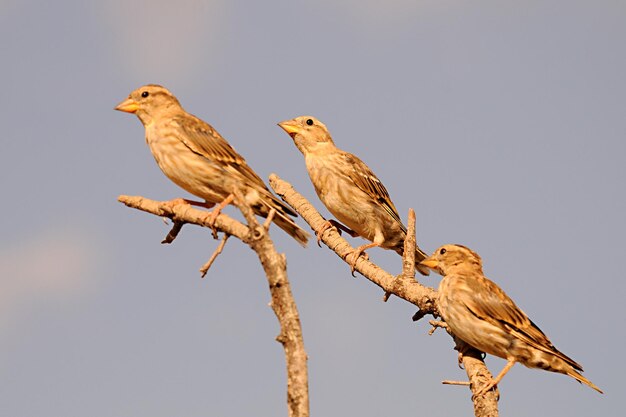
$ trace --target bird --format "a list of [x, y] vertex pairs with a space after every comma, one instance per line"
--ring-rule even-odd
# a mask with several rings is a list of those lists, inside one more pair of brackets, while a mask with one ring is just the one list
[[601, 389], [580, 374], [583, 370], [581, 365], [558, 350], [544, 334], [498, 285], [484, 276], [482, 268], [482, 259], [477, 253], [462, 245], [448, 244], [440, 247], [429, 257], [420, 263], [424, 266], [428, 267], [443, 276], [438, 291], [438, 306], [439, 312], [453, 334], [471, 346], [483, 352], [505, 359], [507, 363], [497, 377], [493, 378], [477, 391], [476, 395], [484, 394], [498, 384], [507, 372], [518, 362], [530, 368], [538, 368], [567, 375], [601, 393]]
[[[359, 236], [372, 242], [361, 246], [354, 250], [350, 264], [353, 272], [358, 257], [367, 249], [377, 247], [393, 250], [402, 256], [404, 249], [404, 242], [407, 231], [384, 185], [366, 164], [356, 156], [340, 149], [336, 146], [326, 126], [313, 116], [300, 116], [277, 124], [290, 135], [296, 146], [304, 156], [307, 170], [312, 183], [319, 198], [333, 216], [346, 226], [352, 236]], [[423, 275], [429, 275], [429, 269], [418, 264], [428, 256], [416, 245], [416, 267]], [[323, 231], [334, 225], [342, 229], [341, 224], [334, 222], [327, 222], [322, 230], [318, 234], [318, 243]]]
[[290, 216], [298, 217], [296, 213], [271, 193], [263, 181], [250, 167], [245, 160], [212, 126], [184, 110], [179, 101], [169, 90], [162, 86], [154, 84], [147, 84], [131, 92], [127, 99], [116, 105], [115, 110], [134, 114], [139, 118], [145, 129], [145, 140], [161, 171], [173, 182], [188, 192], [204, 200], [206, 207], [218, 206], [213, 212], [213, 222], [220, 210], [233, 201], [233, 192], [236, 188], [240, 190], [255, 213], [266, 218], [274, 210], [273, 222], [303, 246], [307, 243], [309, 234], [299, 227]]

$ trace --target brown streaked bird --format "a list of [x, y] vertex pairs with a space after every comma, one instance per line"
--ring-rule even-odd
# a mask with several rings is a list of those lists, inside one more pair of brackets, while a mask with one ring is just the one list
[[158, 165], [164, 174], [177, 185], [194, 195], [205, 200], [208, 207], [219, 204], [214, 213], [213, 221], [220, 209], [232, 201], [232, 193], [236, 187], [240, 189], [246, 200], [257, 215], [267, 217], [272, 208], [276, 212], [273, 222], [305, 247], [309, 235], [296, 224], [289, 216], [297, 216], [295, 212], [274, 196], [268, 189], [261, 178], [250, 168], [242, 156], [210, 125], [198, 118], [186, 112], [172, 93], [162, 86], [150, 84], [136, 89], [114, 109], [135, 114], [144, 125], [146, 141]]
[[[292, 137], [296, 146], [304, 154], [306, 167], [314, 187], [319, 198], [331, 213], [335, 217], [357, 235], [372, 241], [355, 249], [351, 265], [353, 271], [359, 255], [365, 250], [376, 246], [393, 250], [402, 255], [404, 251], [404, 242], [407, 231], [384, 185], [364, 162], [354, 155], [337, 148], [324, 124], [312, 116], [303, 116], [277, 124]], [[429, 269], [418, 264], [427, 256], [420, 248], [416, 246], [416, 267], [424, 276], [429, 274]], [[324, 230], [332, 225], [329, 221]], [[323, 231], [318, 234], [318, 240], [321, 235]]]
[[485, 277], [482, 270], [482, 261], [479, 255], [468, 248], [461, 245], [448, 244], [439, 248], [428, 258], [422, 261], [422, 265], [429, 267], [443, 276], [438, 289], [438, 306], [440, 313], [452, 332], [463, 341], [481, 351], [507, 360], [507, 363], [498, 376], [486, 384], [477, 394], [483, 394], [498, 384], [505, 374], [518, 362], [530, 368], [538, 368], [568, 375], [602, 393], [598, 387], [579, 373], [583, 371], [582, 366], [555, 348], [548, 338], [508, 296], [499, 286]]

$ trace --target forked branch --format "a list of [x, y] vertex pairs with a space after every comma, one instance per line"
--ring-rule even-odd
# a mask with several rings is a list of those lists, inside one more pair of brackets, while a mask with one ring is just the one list
[[210, 218], [210, 212], [194, 208], [182, 200], [178, 202], [160, 202], [139, 197], [120, 196], [118, 200], [129, 207], [148, 212], [158, 216], [170, 218], [174, 223], [175, 227], [166, 240], [170, 243], [179, 231], [183, 224], [189, 223], [222, 231], [226, 235], [209, 262], [212, 262], [221, 250], [229, 236], [235, 236], [255, 251], [265, 271], [271, 295], [271, 306], [280, 324], [280, 333], [275, 339], [283, 345], [287, 367], [287, 402], [290, 417], [309, 417], [307, 357], [304, 346], [300, 321], [296, 305], [291, 292], [286, 269], [285, 255], [277, 253], [266, 227], [259, 224], [251, 209], [246, 203], [240, 192], [235, 191], [235, 203], [248, 222], [248, 226], [222, 213], [217, 216], [213, 225]]

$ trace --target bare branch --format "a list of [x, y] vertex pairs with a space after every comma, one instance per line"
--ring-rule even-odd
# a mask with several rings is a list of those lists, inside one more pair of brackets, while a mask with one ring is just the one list
[[220, 243], [214, 252], [206, 263], [200, 268], [201, 276], [203, 278], [205, 277], [208, 271], [219, 254], [221, 254], [230, 235], [224, 233], [223, 237]]
[[[402, 275], [409, 280], [415, 280], [415, 256], [416, 246], [415, 231], [416, 217], [413, 209], [409, 209], [407, 229], [407, 235], [404, 242], [403, 263]], [[390, 292], [385, 292], [383, 299], [384, 303], [388, 300], [391, 294]]]
[[273, 219], [274, 218], [276, 213], [276, 209], [272, 208], [271, 208], [265, 221], [263, 225], [263, 227], [267, 230], [269, 230], [270, 227]]
[[416, 217], [415, 212], [411, 207], [408, 212], [407, 233], [404, 244], [403, 267], [403, 275], [411, 279], [415, 279], [415, 264], [416, 242], [415, 232], [416, 222]]
[[[380, 287], [386, 292], [397, 296], [417, 306], [419, 310], [413, 320], [417, 320], [430, 313], [433, 317], [440, 317], [436, 306], [437, 298], [437, 292], [432, 288], [424, 286], [415, 280], [413, 270], [410, 274], [402, 273], [397, 278], [360, 256], [356, 263], [356, 270], [369, 280]], [[270, 177], [270, 184], [276, 193], [299, 214], [317, 234], [321, 230], [325, 221], [309, 201], [293, 189], [293, 187], [273, 173]], [[465, 345], [463, 349], [464, 354], [462, 360], [468, 376], [471, 388], [473, 393], [482, 386], [491, 375], [478, 351]], [[483, 395], [477, 397], [473, 395], [475, 417], [498, 417], [497, 398], [495, 392], [491, 391]], [[345, 261], [347, 256], [354, 250], [332, 227], [326, 231], [320, 240]], [[414, 257], [415, 248], [408, 250], [405, 245], [405, 255], [403, 259], [403, 272], [408, 268], [414, 269], [414, 262], [408, 266], [409, 262], [407, 252], [412, 252]], [[411, 245], [408, 235], [414, 237], [414, 225], [412, 231], [408, 234], [407, 239]], [[460, 341], [455, 341], [458, 347]]]
[[196, 209], [185, 203], [159, 202], [139, 197], [121, 196], [117, 199], [129, 207], [172, 219], [175, 225], [173, 231], [177, 228], [177, 224], [191, 223], [223, 232], [225, 236], [210, 260], [202, 267], [207, 269], [226, 243], [229, 235], [235, 236], [251, 247], [257, 254], [266, 274], [272, 299], [271, 306], [279, 321], [281, 330], [276, 339], [283, 345], [287, 366], [287, 403], [290, 417], [309, 417], [307, 356], [305, 352], [299, 316], [291, 291], [286, 271], [286, 260], [283, 254], [278, 254], [270, 238], [266, 228], [259, 224], [250, 207], [245, 201], [240, 192], [235, 191], [235, 204], [241, 211], [248, 222], [248, 227], [221, 212], [214, 220], [209, 212]]
[[[483, 357], [483, 353], [475, 349], [470, 347], [460, 340], [456, 339], [457, 345], [457, 350], [463, 351], [462, 358], [462, 362], [469, 380], [472, 393], [472, 399], [474, 407], [474, 413], [476, 417], [483, 416], [491, 416], [496, 417], [499, 415], [497, 406], [499, 398], [499, 394], [497, 388], [479, 396], [475, 395], [477, 391], [493, 378], [492, 375], [484, 363]], [[464, 344], [464, 347], [459, 348], [459, 344]]]
[[[176, 223], [177, 222], [189, 223], [211, 228], [211, 224], [209, 224], [209, 217], [212, 213], [205, 210], [197, 209], [188, 204], [183, 203], [179, 204], [172, 204], [169, 202], [161, 202], [152, 200], [139, 196], [128, 196], [122, 195], [117, 200], [129, 207], [144, 211], [162, 217], [167, 217]], [[247, 243], [248, 231], [248, 227], [236, 220], [220, 212], [215, 221], [215, 227], [221, 231], [230, 235], [234, 236]]]
[[286, 269], [286, 259], [284, 255], [277, 252], [266, 228], [259, 224], [252, 210], [239, 190], [235, 190], [235, 203], [246, 219], [254, 235], [248, 244], [256, 252], [265, 271], [268, 282], [272, 300], [270, 304], [280, 324], [281, 331], [276, 340], [282, 344], [285, 351], [287, 370], [287, 384], [289, 416], [294, 417], [308, 417], [309, 413], [307, 356], [305, 351], [299, 314], [291, 291]]
[[431, 335], [435, 332], [437, 328], [441, 328], [445, 330], [449, 333], [450, 333], [449, 326], [444, 321], [434, 320], [429, 320], [429, 324], [433, 327], [429, 330], [428, 334]]
[[[434, 316], [439, 316], [435, 306], [436, 292], [433, 288], [427, 287], [422, 285], [414, 279], [403, 275], [397, 276], [390, 274], [363, 257], [359, 257], [354, 268], [366, 278], [384, 290], [417, 306], [423, 311]], [[273, 174], [270, 178], [270, 184], [276, 193], [299, 214], [311, 227], [317, 233], [325, 223], [324, 219], [314, 207], [288, 183]], [[323, 235], [321, 240], [345, 262], [347, 257], [355, 250], [346, 240], [341, 237], [335, 229], [329, 227]]]
[[470, 382], [468, 381], [456, 381], [448, 380], [444, 380], [443, 379], [442, 384], [447, 385], [469, 386], [470, 386]]

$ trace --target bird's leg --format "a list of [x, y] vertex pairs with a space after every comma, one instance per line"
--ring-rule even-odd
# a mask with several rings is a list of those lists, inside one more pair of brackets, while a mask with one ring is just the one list
[[367, 260], [368, 258], [367, 254], [363, 252], [370, 248], [380, 246], [380, 244], [378, 243], [373, 242], [368, 244], [357, 247], [352, 253], [352, 259], [349, 263], [351, 267], [351, 273], [354, 277], [355, 276], [354, 274], [356, 263], [359, 257], [362, 253]]
[[356, 237], [360, 236], [356, 232], [339, 222], [333, 219], [328, 220], [328, 222], [332, 226], [336, 227], [338, 230], [338, 232], [341, 236], [341, 231], [345, 232], [352, 237]]
[[207, 220], [208, 224], [213, 230], [213, 235], [214, 239], [217, 239], [217, 231], [214, 226], [216, 220], [222, 209], [223, 209], [228, 205], [234, 201], [234, 193], [230, 193], [224, 200], [218, 204], [215, 208], [209, 215]]
[[499, 373], [497, 377], [493, 378], [488, 382], [479, 390], [475, 394], [476, 396], [483, 395], [499, 383], [506, 373], [513, 367], [516, 362], [514, 359], [509, 359], [507, 363], [500, 373]]
[[208, 209], [214, 207], [216, 203], [212, 203], [207, 201], [201, 202], [190, 200], [185, 199], [184, 201], [193, 206], [203, 207]]
[[340, 236], [343, 231], [347, 233], [352, 237], [357, 237], [358, 234], [339, 222], [333, 219], [330, 220], [326, 220], [322, 225], [321, 229], [316, 233], [318, 246], [321, 247], [320, 241], [321, 243], [322, 234], [327, 230], [333, 227], [337, 228], [337, 232]]
[[181, 204], [185, 204], [202, 207], [209, 208], [213, 207], [215, 205], [214, 203], [206, 202], [199, 202], [197, 201], [180, 198], [176, 198], [165, 202], [163, 203], [170, 208], [170, 209], [177, 205]]
[[[453, 337], [454, 339], [456, 344], [455, 348], [458, 352], [458, 367], [462, 369], [463, 369], [463, 359], [465, 354], [472, 349], [472, 347], [454, 336]], [[449, 328], [445, 329], [449, 331]], [[448, 328], [447, 324], [443, 323], [447, 326]]]

